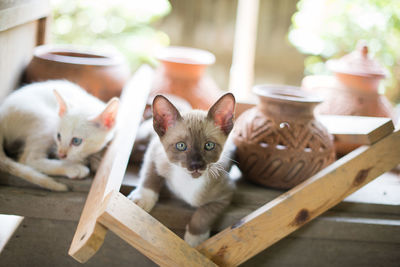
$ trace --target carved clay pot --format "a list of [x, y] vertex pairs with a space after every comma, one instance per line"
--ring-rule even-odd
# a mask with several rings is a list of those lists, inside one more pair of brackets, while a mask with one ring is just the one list
[[293, 187], [310, 177], [335, 160], [335, 154], [333, 146], [332, 137], [323, 126], [314, 118], [313, 111], [315, 106], [320, 103], [319, 99], [295, 87], [272, 85], [259, 85], [252, 90], [259, 96], [259, 105], [243, 113], [236, 121], [233, 133], [233, 139], [237, 149], [238, 164], [246, 179], [264, 186], [282, 189], [288, 189]]
[[25, 75], [25, 82], [31, 82], [55, 79], [65, 79], [78, 84], [90, 93], [104, 101], [106, 101], [115, 96], [119, 96], [125, 84], [130, 76], [130, 69], [120, 54], [101, 54], [72, 47], [68, 47], [44, 45], [35, 48], [33, 57], [26, 70]]
[[220, 97], [222, 93], [211, 77], [205, 74], [206, 68], [215, 62], [215, 56], [210, 52], [203, 50], [186, 47], [167, 47], [162, 50], [157, 57], [160, 62], [160, 64], [156, 71], [155, 79], [153, 83], [152, 90], [150, 97], [151, 98], [158, 94], [171, 94], [182, 98], [189, 102], [193, 108], [198, 109], [208, 110], [216, 100]]
[[[388, 117], [394, 119], [394, 114], [393, 109], [386, 97], [378, 93], [378, 87], [380, 82], [385, 76], [384, 70], [378, 62], [368, 56], [368, 48], [363, 42], [359, 42], [356, 50], [338, 60], [331, 60], [327, 62], [327, 66], [335, 75], [314, 75], [305, 77], [302, 82], [302, 89], [306, 91], [318, 92], [324, 95], [324, 102], [316, 107], [316, 114], [343, 115], [383, 117]], [[336, 150], [339, 155], [344, 155], [359, 146], [358, 144], [346, 144], [335, 141]]]

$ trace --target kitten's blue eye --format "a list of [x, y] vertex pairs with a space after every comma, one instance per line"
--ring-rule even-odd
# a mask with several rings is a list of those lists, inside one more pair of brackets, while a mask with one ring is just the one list
[[82, 142], [82, 138], [73, 137], [71, 140], [71, 144], [75, 146], [79, 146]]
[[185, 151], [187, 149], [187, 145], [183, 142], [180, 142], [176, 143], [176, 149], [180, 151]]
[[61, 141], [61, 137], [60, 133], [57, 133], [57, 137], [58, 141]]
[[206, 151], [207, 149], [209, 151], [214, 149], [215, 147], [215, 143], [211, 142], [207, 142], [204, 147]]

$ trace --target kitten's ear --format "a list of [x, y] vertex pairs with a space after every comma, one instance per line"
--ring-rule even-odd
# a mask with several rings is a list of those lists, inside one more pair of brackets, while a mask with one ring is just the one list
[[119, 99], [115, 97], [108, 102], [105, 108], [98, 116], [91, 120], [92, 121], [99, 125], [99, 126], [108, 130], [112, 129], [115, 125], [117, 115], [119, 106]]
[[164, 135], [169, 128], [175, 125], [175, 124], [181, 117], [180, 113], [172, 103], [168, 99], [161, 95], [158, 95], [154, 98], [152, 107], [153, 111], [153, 125], [154, 129], [160, 137]]
[[53, 92], [55, 96], [58, 103], [59, 109], [58, 115], [61, 117], [63, 117], [67, 111], [67, 107], [66, 103], [62, 97], [55, 88], [53, 91]]
[[233, 127], [234, 114], [235, 108], [235, 99], [233, 94], [232, 93], [228, 93], [224, 95], [212, 106], [208, 112], [208, 118], [212, 119], [214, 121], [215, 125], [219, 126], [223, 132], [227, 135], [229, 134]]

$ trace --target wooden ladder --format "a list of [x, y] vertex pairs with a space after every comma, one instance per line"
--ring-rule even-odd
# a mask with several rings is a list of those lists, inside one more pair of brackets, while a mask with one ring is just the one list
[[143, 66], [137, 72], [125, 88], [121, 97], [121, 108], [118, 117], [120, 127], [114, 140], [107, 151], [93, 181], [68, 254], [83, 264], [96, 253], [102, 244], [109, 229], [160, 266], [236, 266], [244, 262], [304, 225], [337, 204], [349, 195], [377, 177], [395, 167], [400, 161], [400, 131], [394, 131], [392, 120], [384, 118], [364, 118], [333, 116], [322, 116], [318, 118], [337, 139], [344, 141], [358, 141], [365, 145], [344, 156], [299, 185], [259, 208], [228, 228], [210, 238], [195, 248], [190, 247], [178, 236], [119, 192], [128, 161], [151, 85], [153, 70], [147, 66]]

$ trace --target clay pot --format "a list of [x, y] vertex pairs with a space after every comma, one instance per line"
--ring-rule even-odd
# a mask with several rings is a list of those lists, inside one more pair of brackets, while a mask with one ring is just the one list
[[48, 80], [53, 79], [65, 79], [78, 84], [90, 93], [104, 101], [106, 101], [115, 96], [119, 96], [125, 84], [130, 76], [130, 69], [122, 57], [118, 54], [101, 54], [76, 48], [47, 45], [35, 47], [33, 58], [26, 69], [25, 78], [25, 82], [31, 82]]
[[233, 133], [233, 139], [237, 149], [238, 164], [245, 178], [251, 181], [264, 186], [282, 189], [288, 189], [293, 187], [310, 177], [335, 160], [335, 155], [332, 138], [322, 124], [315, 120], [313, 113], [314, 107], [322, 101], [296, 87], [273, 85], [258, 85], [253, 90], [259, 98], [259, 104], [255, 107], [244, 112], [236, 121]]
[[[337, 60], [331, 60], [327, 62], [327, 66], [335, 75], [314, 75], [305, 77], [302, 82], [302, 89], [306, 91], [318, 92], [324, 95], [324, 102], [316, 107], [316, 114], [343, 115], [381, 117], [388, 117], [394, 119], [394, 113], [391, 105], [385, 96], [379, 94], [378, 89], [379, 83], [385, 76], [384, 70], [379, 63], [368, 56], [368, 47], [361, 41], [355, 51]], [[347, 144], [335, 142], [336, 150], [339, 155], [344, 155], [359, 146], [358, 144]]]
[[203, 50], [186, 47], [167, 47], [160, 52], [157, 57], [160, 62], [160, 64], [156, 71], [155, 79], [152, 87], [151, 98], [158, 94], [171, 94], [182, 98], [189, 102], [193, 108], [206, 110], [210, 108], [213, 103], [220, 97], [222, 93], [213, 80], [205, 72], [207, 67], [215, 62], [215, 56], [210, 52]]

